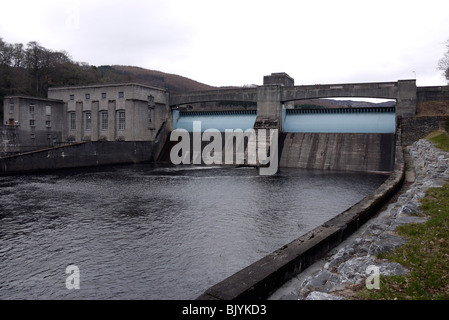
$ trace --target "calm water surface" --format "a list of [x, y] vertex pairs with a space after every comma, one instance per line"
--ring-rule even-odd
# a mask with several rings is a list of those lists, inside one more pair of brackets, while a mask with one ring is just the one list
[[[0, 177], [0, 299], [194, 299], [211, 286], [286, 244], [353, 205], [378, 187], [388, 177], [384, 175], [337, 173], [284, 168], [275, 176], [259, 176], [256, 169], [245, 168], [191, 167], [153, 167], [146, 165], [112, 167], [99, 170], [70, 170], [49, 174]], [[80, 290], [66, 289], [66, 266], [77, 265], [80, 271]]]

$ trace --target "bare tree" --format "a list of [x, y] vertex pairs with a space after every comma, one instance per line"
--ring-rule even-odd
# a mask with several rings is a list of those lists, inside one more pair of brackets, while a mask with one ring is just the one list
[[443, 58], [440, 59], [438, 65], [438, 69], [442, 71], [445, 77], [449, 84], [449, 40], [447, 40], [446, 43], [446, 48], [447, 50], [444, 55]]
[[41, 92], [42, 86], [42, 80], [43, 74], [42, 76], [45, 61], [46, 49], [36, 42], [32, 41], [27, 44], [27, 48], [25, 52], [25, 64], [30, 73], [33, 78], [35, 92], [38, 94]]
[[5, 42], [4, 42], [2, 38], [0, 38], [0, 65], [8, 66], [11, 64], [12, 54], [12, 46]]
[[22, 67], [25, 59], [25, 52], [23, 48], [23, 44], [21, 43], [17, 43], [12, 46], [12, 66], [18, 68], [18, 67]]

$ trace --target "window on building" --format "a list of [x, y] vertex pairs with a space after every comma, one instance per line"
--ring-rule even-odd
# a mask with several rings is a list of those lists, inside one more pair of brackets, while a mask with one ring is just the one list
[[152, 115], [153, 109], [154, 108], [148, 107], [148, 124], [151, 125], [152, 123]]
[[47, 116], [50, 116], [51, 114], [51, 110], [52, 112], [51, 108], [52, 110], [51, 106], [49, 106], [47, 105], [45, 109], [45, 112]]
[[106, 112], [101, 112], [101, 130], [108, 130], [108, 113]]
[[[35, 120], [35, 104], [30, 104], [29, 107], [30, 119], [34, 120], [34, 118]], [[33, 124], [32, 125], [30, 120], [30, 125], [33, 126], [34, 126], [34, 122], [33, 120]]]
[[101, 93], [102, 99], [106, 99], [107, 98], [107, 94], [106, 93], [102, 93], [102, 95]]
[[46, 127], [49, 128], [51, 127], [51, 121], [48, 121], [47, 119], [46, 123]]
[[125, 130], [126, 128], [126, 116], [125, 111], [119, 111], [118, 114], [118, 125], [119, 125], [118, 129], [121, 130]]
[[30, 136], [31, 139], [35, 139], [35, 135], [33, 132]]
[[88, 100], [90, 99], [90, 94], [88, 93], [85, 94], [85, 99]]
[[70, 100], [75, 100], [75, 95], [73, 94], [70, 95]]
[[30, 126], [35, 126], [35, 120], [33, 119], [31, 120], [30, 121]]
[[74, 112], [70, 112], [72, 113], [69, 113], [70, 126], [70, 130], [76, 130], [76, 113]]
[[124, 98], [124, 92], [119, 92], [118, 95], [119, 98]]
[[10, 102], [9, 108], [9, 112], [10, 114], [14, 113], [14, 102]]
[[148, 118], [147, 120], [149, 128], [151, 128], [153, 123], [154, 107], [154, 97], [153, 95], [149, 95], [148, 98]]
[[87, 130], [91, 130], [92, 128], [92, 114], [90, 112], [86, 112], [85, 115], [85, 129]]

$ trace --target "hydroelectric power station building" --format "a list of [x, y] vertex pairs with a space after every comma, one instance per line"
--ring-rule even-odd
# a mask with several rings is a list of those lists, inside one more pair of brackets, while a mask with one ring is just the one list
[[8, 96], [4, 98], [3, 117], [4, 121], [2, 128], [3, 152], [9, 154], [56, 146], [69, 142], [96, 141], [154, 141], [159, 130], [167, 121], [170, 114], [168, 102], [168, 94], [166, 90], [135, 83], [115, 83], [94, 85], [50, 88], [48, 92], [48, 99], [22, 96]]

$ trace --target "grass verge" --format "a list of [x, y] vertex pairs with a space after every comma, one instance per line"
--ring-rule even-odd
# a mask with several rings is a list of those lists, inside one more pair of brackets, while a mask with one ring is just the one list
[[411, 271], [405, 276], [380, 276], [380, 290], [370, 290], [363, 288], [359, 293], [358, 298], [364, 299], [434, 300], [449, 299], [449, 183], [440, 188], [432, 188], [427, 191], [426, 195], [422, 200], [421, 209], [424, 214], [430, 218], [426, 223], [404, 225], [396, 229], [397, 233], [407, 239], [407, 244], [388, 253], [380, 255], [379, 258], [384, 258], [399, 263]]
[[[361, 289], [355, 299], [392, 300], [449, 300], [449, 182], [440, 188], [430, 188], [422, 199], [420, 209], [425, 216], [429, 217], [428, 222], [421, 224], [410, 224], [401, 226], [395, 230], [407, 240], [406, 244], [388, 253], [381, 254], [378, 257], [399, 263], [410, 270], [408, 274], [401, 276], [380, 276], [380, 289], [376, 290]], [[449, 137], [447, 133], [438, 131], [430, 134], [425, 138], [431, 141], [439, 148], [445, 151], [449, 151]]]
[[445, 131], [434, 131], [425, 137], [424, 139], [430, 140], [436, 147], [446, 152], [449, 152], [449, 136], [447, 132]]

